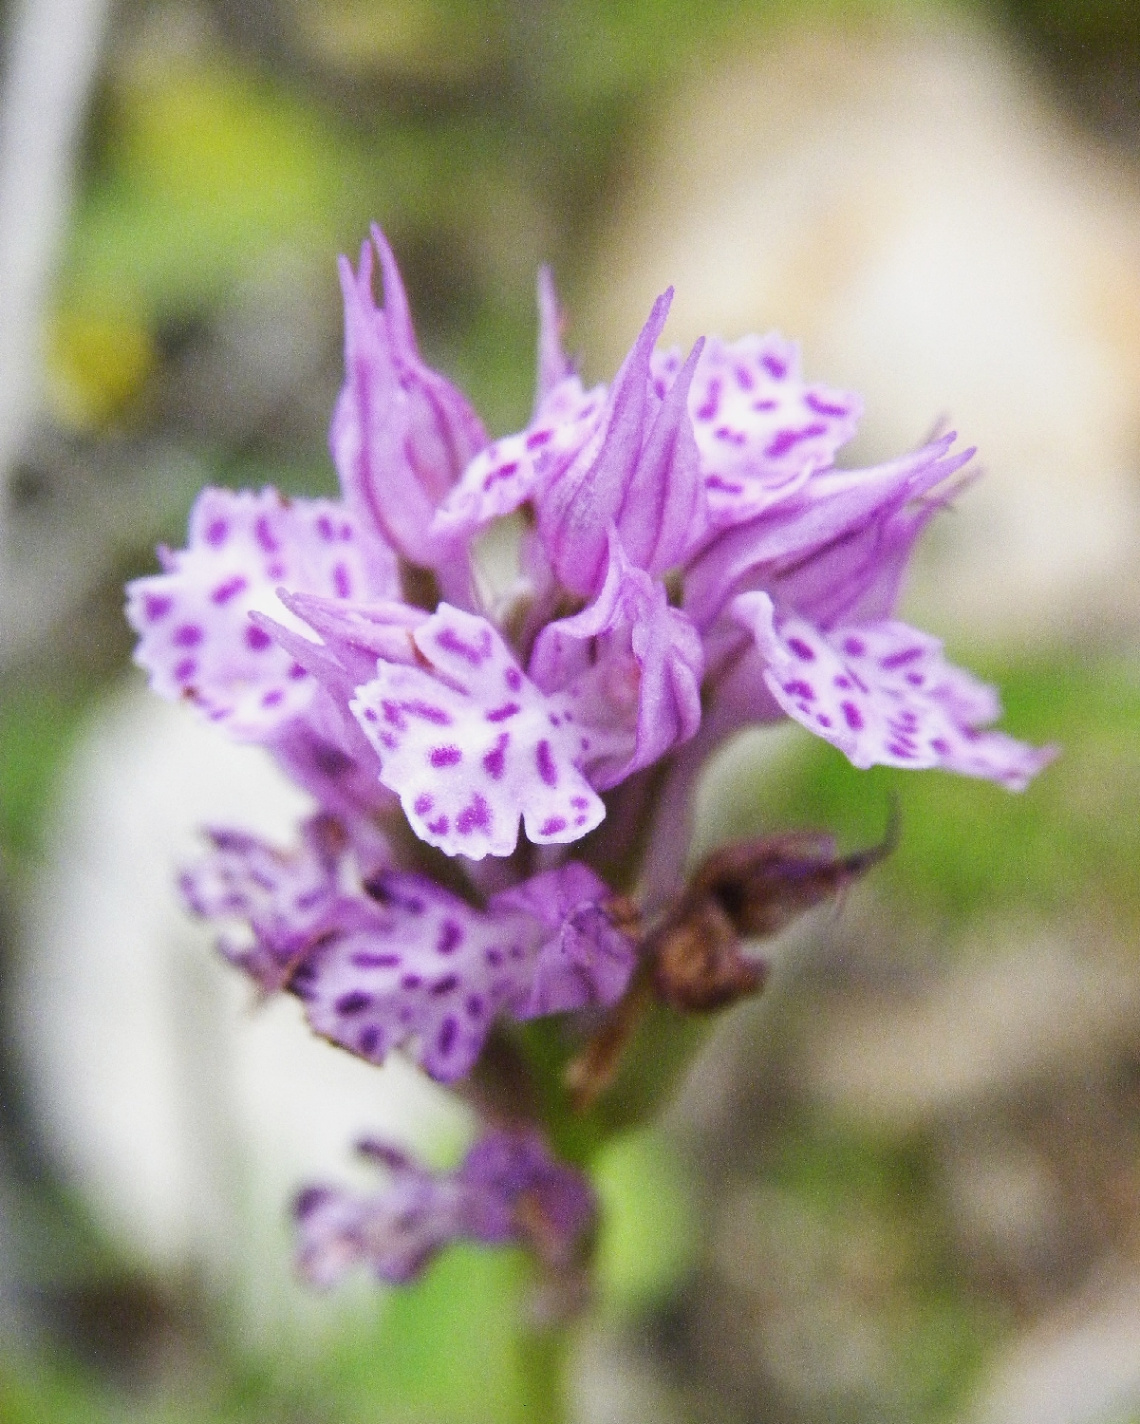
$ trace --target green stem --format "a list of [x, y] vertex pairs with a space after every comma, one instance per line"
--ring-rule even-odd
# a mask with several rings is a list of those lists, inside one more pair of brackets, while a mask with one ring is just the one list
[[522, 1380], [520, 1421], [524, 1424], [564, 1424], [568, 1417], [566, 1378], [568, 1360], [569, 1332], [566, 1324], [555, 1323], [546, 1325], [532, 1324], [524, 1328], [519, 1338], [519, 1363]]

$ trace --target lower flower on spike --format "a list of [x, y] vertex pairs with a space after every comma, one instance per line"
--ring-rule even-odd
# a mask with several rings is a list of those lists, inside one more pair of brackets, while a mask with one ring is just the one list
[[380, 1280], [398, 1284], [416, 1277], [443, 1247], [461, 1239], [489, 1245], [519, 1244], [527, 1248], [548, 1271], [568, 1270], [587, 1242], [596, 1218], [596, 1201], [587, 1178], [553, 1157], [536, 1131], [520, 1128], [492, 1130], [477, 1141], [455, 1173], [432, 1173], [387, 1144], [362, 1141], [360, 1151], [387, 1170], [388, 1180], [380, 1191], [366, 1196], [335, 1187], [317, 1186], [304, 1190], [294, 1202], [298, 1270], [315, 1286], [330, 1288], [354, 1267], [362, 1266]]
[[266, 993], [287, 989], [300, 998], [312, 1028], [335, 1044], [378, 1064], [395, 1048], [405, 1048], [437, 1080], [452, 1081], [470, 1072], [496, 1019], [503, 1014], [518, 1020], [616, 1002], [626, 989], [634, 964], [634, 942], [610, 920], [608, 886], [593, 872], [574, 861], [540, 874], [492, 898], [480, 911], [425, 876], [385, 868], [363, 880], [352, 862], [361, 860], [347, 833], [326, 817], [301, 850], [289, 856], [241, 832], [214, 832], [214, 854], [183, 874], [182, 885], [189, 908], [206, 918], [247, 926], [245, 941], [224, 937], [221, 950]]

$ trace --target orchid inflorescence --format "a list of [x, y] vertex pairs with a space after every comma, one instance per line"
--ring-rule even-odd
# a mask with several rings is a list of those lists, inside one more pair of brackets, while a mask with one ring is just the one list
[[188, 906], [226, 927], [221, 951], [265, 993], [294, 993], [316, 1033], [375, 1064], [399, 1049], [441, 1083], [466, 1082], [487, 1129], [456, 1173], [437, 1177], [381, 1144], [366, 1149], [390, 1176], [375, 1198], [312, 1187], [296, 1203], [302, 1271], [324, 1284], [358, 1260], [389, 1281], [409, 1279], [447, 1240], [520, 1241], [551, 1269], [574, 1257], [594, 1218], [587, 1178], [552, 1156], [532, 1095], [503, 1093], [503, 1061], [526, 1062], [512, 1025], [556, 1014], [579, 1019], [567, 1098], [585, 1106], [606, 1087], [640, 1002], [655, 998], [679, 1014], [713, 1008], [760, 987], [763, 966], [743, 946], [857, 875], [873, 857], [838, 859], [829, 840], [800, 834], [716, 851], [681, 891], [693, 787], [711, 752], [741, 728], [792, 718], [862, 767], [942, 768], [1021, 789], [1052, 756], [988, 728], [1000, 712], [995, 692], [944, 660], [939, 641], [891, 617], [908, 557], [925, 523], [955, 495], [970, 454], [948, 433], [885, 465], [853, 471], [833, 464], [862, 414], [859, 397], [803, 381], [796, 347], [775, 334], [658, 350], [672, 292], [660, 296], [611, 385], [586, 390], [561, 345], [561, 316], [549, 274], [539, 275], [538, 395], [526, 429], [493, 442], [462, 393], [421, 359], [395, 258], [376, 229], [385, 305], [375, 305], [371, 244], [355, 269], [342, 259], [346, 375], [329, 436], [342, 494], [336, 501], [207, 488], [193, 506], [186, 549], [160, 552], [162, 572], [130, 584], [128, 612], [153, 689], [194, 706], [240, 741], [263, 745], [315, 804], [292, 850], [230, 828], [210, 830], [211, 854], [181, 877]]

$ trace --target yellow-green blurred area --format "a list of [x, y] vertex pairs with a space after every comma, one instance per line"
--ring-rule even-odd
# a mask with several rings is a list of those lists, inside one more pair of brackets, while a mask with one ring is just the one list
[[[154, 977], [117, 954], [173, 881], [143, 887], [140, 846], [166, 843], [160, 793], [197, 777], [197, 749], [143, 702], [120, 609], [123, 580], [152, 570], [155, 543], [181, 544], [190, 503], [204, 483], [331, 493], [326, 427], [341, 375], [337, 253], [354, 255], [375, 219], [396, 248], [425, 354], [465, 388], [494, 434], [519, 427], [532, 403], [537, 265], [553, 264], [589, 378], [609, 377], [599, 352], [628, 347], [644, 281], [677, 281], [679, 318], [733, 335], [786, 322], [813, 380], [868, 385], [867, 458], [892, 456], [949, 412], [994, 467], [944, 520], [913, 593], [955, 659], [1000, 687], [1012, 736], [1060, 745], [1061, 757], [1024, 795], [937, 773], [862, 772], [797, 728], [750, 735], [726, 750], [701, 793], [699, 845], [802, 827], [832, 832], [844, 850], [873, 843], [897, 811], [900, 844], [866, 884], [777, 943], [764, 999], [726, 1013], [664, 1120], [608, 1142], [593, 1167], [603, 1208], [595, 1297], [570, 1346], [574, 1419], [730, 1424], [1136, 1424], [1140, 1419], [1140, 552], [1128, 520], [1140, 487], [1140, 21], [1134, 0], [727, 0], [135, 0], [112, 9], [75, 141], [76, 171], [37, 328], [38, 402], [8, 476], [7, 530], [17, 568], [0, 683], [0, 1422], [542, 1424], [534, 1398], [533, 1282], [521, 1253], [452, 1249], [410, 1288], [309, 1299], [286, 1284], [287, 1110], [263, 1129], [264, 1175], [241, 1155], [270, 1091], [263, 1079], [239, 1102], [227, 1085], [257, 1016], [211, 998], [156, 929]], [[890, 334], [928, 326], [927, 236], [947, 276], [979, 294], [919, 352]], [[96, 1101], [119, 1126], [111, 1060], [129, 1049], [150, 1125], [100, 1146], [103, 1122], [66, 1104]], [[123, 995], [123, 1017], [93, 1030], [51, 938]], [[55, 1018], [60, 1042], [84, 1025], [73, 1076], [45, 1069], [25, 1026]], [[185, 1008], [191, 1046], [131, 1038], [151, 996], [164, 1015]], [[167, 1073], [195, 1177], [162, 1176]], [[940, 121], [952, 167], [921, 126], [926, 95], [964, 128]], [[994, 545], [970, 544], [969, 508], [993, 509]], [[1043, 234], [1041, 255], [1005, 222], [1018, 203]], [[73, 906], [80, 850], [99, 909]], [[938, 205], [963, 190], [980, 178], [967, 215]], [[215, 1209], [231, 1245], [202, 1249]], [[19, 5], [0, 11], [11, 44]]]

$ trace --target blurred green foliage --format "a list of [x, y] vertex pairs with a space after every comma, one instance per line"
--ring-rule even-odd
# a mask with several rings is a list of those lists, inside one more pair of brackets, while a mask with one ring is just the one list
[[38, 685], [7, 685], [0, 701], [0, 859], [10, 865], [38, 856], [43, 848], [42, 836], [54, 784], [88, 710], [82, 689]]
[[316, 1401], [324, 1400], [323, 1417], [351, 1424], [373, 1420], [439, 1420], [443, 1424], [483, 1421], [522, 1421], [525, 1384], [520, 1367], [520, 1319], [528, 1277], [527, 1263], [515, 1252], [457, 1246], [439, 1259], [419, 1282], [388, 1295], [374, 1330], [342, 1341], [320, 1360], [309, 1386]]
[[696, 1257], [697, 1231], [694, 1197], [686, 1171], [660, 1130], [649, 1128], [626, 1134], [608, 1142], [594, 1162], [592, 1174], [600, 1197], [602, 1220], [597, 1260], [597, 1283], [603, 1309], [625, 1315], [663, 1302], [679, 1287]]
[[211, 300], [280, 244], [307, 254], [334, 252], [365, 226], [383, 189], [360, 147], [316, 108], [259, 78], [221, 64], [173, 65], [111, 85], [103, 121], [105, 143], [72, 228], [64, 289], [75, 301], [113, 300], [165, 315]]
[[821, 1117], [795, 1117], [763, 1151], [754, 1168], [760, 1187], [755, 1200], [757, 1234], [768, 1239], [772, 1272], [799, 1277], [799, 1289], [829, 1303], [829, 1308], [862, 1319], [882, 1355], [872, 1398], [828, 1401], [827, 1417], [903, 1421], [946, 1418], [959, 1406], [996, 1336], [1009, 1326], [987, 1301], [972, 1295], [956, 1277], [946, 1230], [932, 1188], [931, 1164], [922, 1142], [878, 1138], [845, 1130]]

